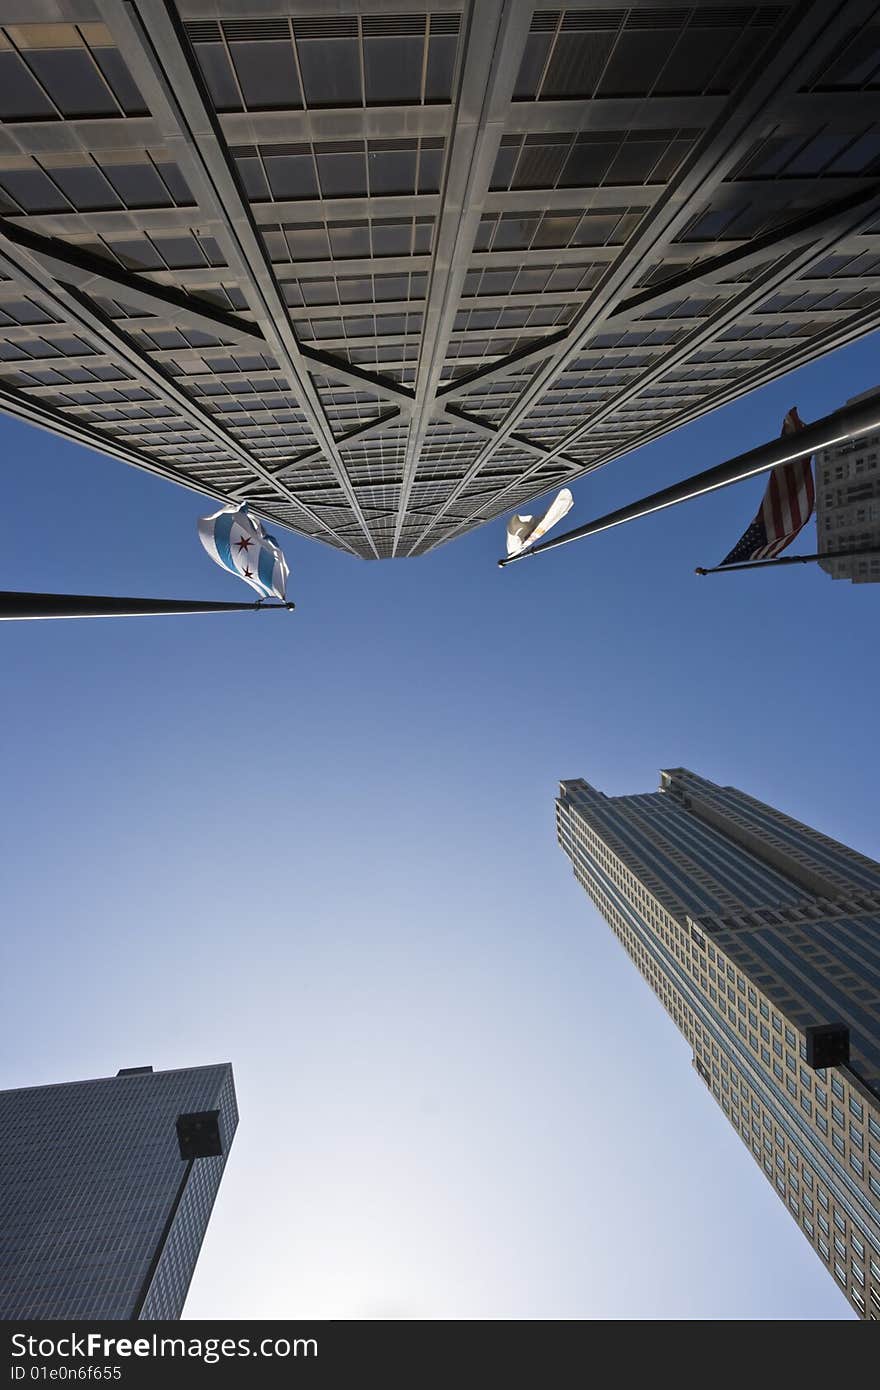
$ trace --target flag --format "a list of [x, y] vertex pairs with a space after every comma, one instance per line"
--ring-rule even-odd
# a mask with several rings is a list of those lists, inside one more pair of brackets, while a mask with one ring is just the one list
[[[811, 456], [807, 456], [777, 466], [772, 471], [760, 508], [752, 523], [738, 543], [721, 562], [722, 566], [776, 557], [796, 538], [811, 516], [814, 504], [814, 487]], [[804, 427], [795, 407], [785, 416], [781, 436], [794, 433]]]
[[198, 520], [198, 531], [202, 545], [216, 563], [233, 574], [243, 579], [264, 598], [273, 595], [284, 601], [289, 570], [286, 560], [274, 537], [267, 534], [258, 520], [243, 505], [223, 507], [220, 511]]
[[509, 521], [507, 527], [507, 550], [508, 556], [519, 554], [523, 549], [534, 544], [565, 516], [575, 503], [570, 489], [562, 489], [541, 519], [537, 523], [532, 516], [515, 515]]

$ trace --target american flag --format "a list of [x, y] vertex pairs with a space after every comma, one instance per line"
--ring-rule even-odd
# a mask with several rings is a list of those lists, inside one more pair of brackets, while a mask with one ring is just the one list
[[[811, 456], [778, 465], [772, 472], [758, 513], [738, 543], [721, 562], [722, 566], [776, 557], [796, 538], [811, 516], [814, 504], [814, 488]], [[805, 427], [795, 407], [785, 416], [781, 436], [792, 433]]]

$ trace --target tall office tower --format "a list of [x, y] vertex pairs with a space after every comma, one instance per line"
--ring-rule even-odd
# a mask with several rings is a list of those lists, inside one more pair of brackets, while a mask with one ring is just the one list
[[[659, 793], [608, 798], [581, 780], [562, 782], [557, 805], [557, 838], [573, 864], [574, 873], [693, 1048], [693, 1065], [861, 1317], [880, 1319], [880, 865], [733, 788], [720, 787], [682, 768], [662, 772]], [[841, 1024], [824, 1037], [811, 1030], [825, 1024]], [[851, 1053], [845, 1062], [847, 1026]]]
[[[834, 578], [850, 579], [853, 583], [880, 582], [880, 430], [822, 451], [816, 461], [816, 503], [819, 552], [875, 547], [878, 554], [844, 559], [831, 558], [820, 562], [822, 568]], [[880, 386], [851, 399], [848, 404], [876, 397], [880, 417]]]
[[116, 1077], [0, 1092], [0, 1320], [93, 1319], [176, 1319], [181, 1314], [238, 1120], [231, 1065], [222, 1064], [155, 1073], [148, 1066], [120, 1071]]
[[876, 100], [880, 31], [879, 0], [801, 0], [731, 5], [722, 0], [543, 6], [531, 0], [259, 0], [2, 0], [0, 17], [0, 409], [214, 497], [248, 501], [261, 516], [364, 558], [418, 555], [585, 473], [880, 325]]

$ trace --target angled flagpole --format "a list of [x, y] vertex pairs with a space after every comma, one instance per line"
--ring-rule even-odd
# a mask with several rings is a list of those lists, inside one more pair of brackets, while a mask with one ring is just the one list
[[713, 574], [805, 563], [818, 562], [825, 560], [864, 556], [880, 555], [880, 546], [788, 556], [772, 559], [722, 565], [709, 568], [697, 567], [694, 572], [702, 576]]
[[793, 434], [786, 434], [754, 449], [607, 514], [595, 520], [536, 546], [497, 561], [500, 568], [537, 554], [587, 537], [773, 469], [777, 466], [814, 453], [858, 435], [880, 430], [880, 398], [875, 396], [868, 400], [851, 404], [816, 421]]
[[236, 603], [123, 597], [0, 591], [0, 621], [75, 618], [118, 617], [211, 613], [241, 611], [293, 610], [295, 606], [292, 602], [269, 604], [260, 601]]

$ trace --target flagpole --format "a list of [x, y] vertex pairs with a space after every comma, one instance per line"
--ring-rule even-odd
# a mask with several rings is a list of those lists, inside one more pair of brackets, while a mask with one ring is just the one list
[[237, 602], [213, 602], [161, 599], [0, 591], [0, 621], [73, 618], [118, 617], [213, 613], [237, 611], [251, 611], [294, 610], [295, 604], [288, 602], [269, 604], [259, 600], [251, 603]]
[[710, 568], [696, 567], [695, 573], [702, 576], [724, 572], [746, 570], [823, 561], [827, 560], [863, 556], [880, 555], [880, 547], [875, 546], [849, 550], [831, 551], [802, 555], [795, 555], [760, 561], [755, 561], [737, 564], [722, 565]]
[[788, 462], [807, 456], [857, 435], [880, 430], [880, 398], [876, 397], [846, 406], [792, 433], [788, 433], [754, 449], [607, 514], [595, 520], [543, 543], [498, 561], [499, 568], [628, 522], [730, 485]]

